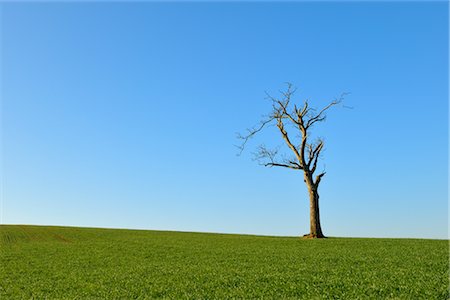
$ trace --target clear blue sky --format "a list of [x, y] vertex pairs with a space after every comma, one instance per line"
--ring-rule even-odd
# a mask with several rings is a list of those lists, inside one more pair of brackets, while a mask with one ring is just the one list
[[314, 105], [321, 106], [343, 92], [351, 92], [344, 103], [354, 109], [335, 108], [316, 133], [325, 138], [326, 147], [320, 167], [327, 170], [320, 189], [322, 226], [326, 235], [337, 236], [446, 238], [448, 234], [448, 3], [382, 3], [140, 3], [114, 3], [59, 4], [55, 3], [1, 3], [2, 139], [2, 223], [65, 225], [281, 235], [307, 234], [309, 227], [309, 203], [301, 174], [291, 170], [261, 167], [251, 159], [251, 153], [259, 143], [282, 145], [277, 129], [272, 128], [251, 142], [242, 157], [237, 157], [235, 133], [256, 124], [270, 108], [264, 91], [275, 95], [287, 80], [298, 87], [297, 101], [309, 98]]

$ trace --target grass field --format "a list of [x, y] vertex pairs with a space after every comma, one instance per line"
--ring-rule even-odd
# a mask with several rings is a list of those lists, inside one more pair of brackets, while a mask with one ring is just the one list
[[1, 225], [0, 230], [0, 299], [53, 298], [197, 298], [207, 299], [220, 298], [262, 298], [347, 299], [380, 299], [384, 298], [419, 299], [449, 299], [449, 243], [444, 240], [333, 238], [322, 240], [307, 240], [291, 237], [270, 237], [239, 235], [83, 228], [5, 225]]

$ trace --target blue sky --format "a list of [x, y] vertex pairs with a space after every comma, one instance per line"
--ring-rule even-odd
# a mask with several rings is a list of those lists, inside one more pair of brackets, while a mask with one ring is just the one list
[[282, 235], [307, 234], [309, 227], [309, 203], [301, 174], [287, 169], [267, 169], [252, 161], [251, 153], [260, 143], [283, 145], [278, 132], [272, 127], [252, 141], [242, 156], [236, 156], [236, 133], [256, 124], [270, 108], [264, 91], [276, 95], [288, 80], [297, 86], [297, 102], [308, 98], [318, 108], [344, 92], [351, 92], [344, 103], [354, 109], [338, 108], [330, 111], [327, 121], [314, 132], [325, 139], [326, 145], [320, 167], [328, 172], [320, 187], [322, 225], [325, 235], [333, 236], [448, 238], [447, 168], [448, 162], [448, 4], [444, 2], [376, 3], [343, 2], [339, 3], [139, 3], [5, 3], [1, 3], [2, 139], [2, 223], [40, 224]]

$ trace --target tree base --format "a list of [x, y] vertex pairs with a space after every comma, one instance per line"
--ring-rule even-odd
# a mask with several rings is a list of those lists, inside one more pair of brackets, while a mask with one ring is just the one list
[[312, 233], [303, 235], [303, 238], [306, 239], [311, 239], [326, 238], [323, 234], [310, 234]]

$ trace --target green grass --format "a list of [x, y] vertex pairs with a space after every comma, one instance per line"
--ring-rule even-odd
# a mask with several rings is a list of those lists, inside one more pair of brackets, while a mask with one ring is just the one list
[[291, 237], [278, 237], [149, 231], [36, 226], [1, 225], [0, 232], [0, 299], [23, 298], [78, 298], [200, 298], [204, 299], [225, 298], [277, 298], [332, 299], [449, 299], [449, 245], [447, 240], [393, 239], [330, 238], [323, 240], [307, 240]]

